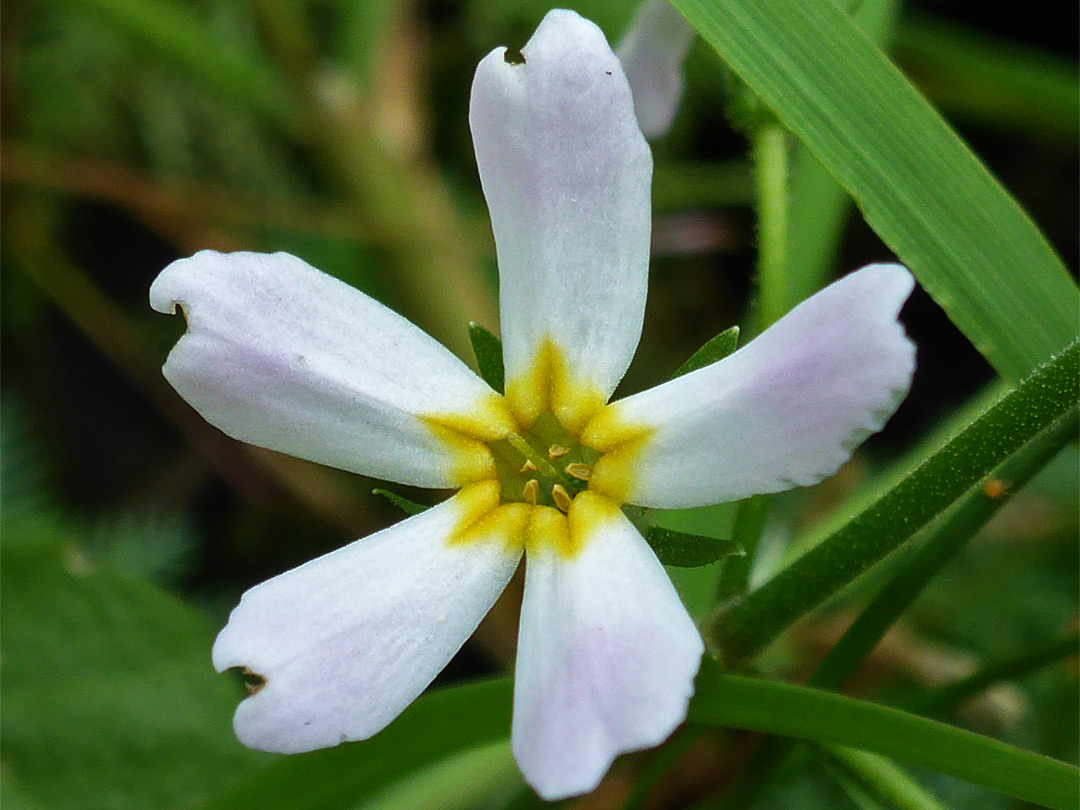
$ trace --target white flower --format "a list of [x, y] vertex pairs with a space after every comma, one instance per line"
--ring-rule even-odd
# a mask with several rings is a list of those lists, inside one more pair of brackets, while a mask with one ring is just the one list
[[644, 135], [651, 139], [663, 136], [670, 128], [682, 97], [684, 86], [682, 66], [695, 36], [695, 31], [680, 13], [665, 0], [646, 0], [637, 11], [632, 25], [616, 51], [632, 90], [638, 122]]
[[879, 428], [908, 389], [914, 351], [895, 318], [914, 282], [897, 264], [866, 267], [812, 297], [753, 342], [722, 361], [611, 405], [606, 403], [637, 348], [644, 308], [649, 250], [651, 156], [634, 116], [630, 91], [618, 61], [597, 27], [568, 11], [552, 11], [523, 50], [524, 64], [510, 64], [497, 49], [478, 65], [469, 119], [498, 250], [507, 395], [499, 396], [444, 348], [402, 318], [361, 293], [286, 254], [204, 252], [166, 267], [149, 291], [154, 309], [186, 312], [188, 329], [163, 366], [166, 378], [206, 419], [237, 439], [355, 472], [422, 487], [462, 487], [459, 493], [437, 506], [247, 591], [213, 646], [216, 669], [246, 667], [266, 683], [238, 706], [234, 722], [238, 738], [254, 748], [291, 753], [367, 738], [387, 725], [420, 694], [471, 634], [525, 554], [527, 562], [514, 695], [513, 751], [526, 778], [545, 799], [579, 794], [595, 787], [617, 754], [661, 743], [684, 718], [704, 645], [658, 560], [619, 507], [624, 503], [679, 509], [814, 483], [838, 468], [858, 441]]

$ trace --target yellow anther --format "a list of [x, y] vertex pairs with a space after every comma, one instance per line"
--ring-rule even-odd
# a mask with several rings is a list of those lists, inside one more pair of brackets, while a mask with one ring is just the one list
[[537, 471], [537, 467], [532, 461], [527, 459], [519, 471], [523, 473], [528, 472], [533, 472]]
[[537, 479], [530, 479], [523, 487], [522, 495], [525, 501], [535, 506], [538, 503], [540, 491], [539, 483]]
[[565, 488], [561, 485], [555, 484], [552, 489], [552, 498], [557, 508], [563, 512], [568, 512], [573, 500]]
[[569, 453], [569, 449], [557, 444], [552, 444], [548, 450], [548, 455], [551, 460], [557, 460], [563, 457]]
[[591, 477], [592, 473], [592, 467], [586, 464], [576, 462], [568, 464], [564, 469], [564, 472], [571, 477], [584, 481], [588, 481]]

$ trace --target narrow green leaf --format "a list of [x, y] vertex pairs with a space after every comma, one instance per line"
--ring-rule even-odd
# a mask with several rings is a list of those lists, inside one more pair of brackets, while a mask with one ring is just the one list
[[[834, 760], [822, 757], [821, 764], [825, 770], [842, 789], [858, 810], [895, 810], [874, 794], [851, 773]], [[723, 810], [730, 810], [726, 806]]]
[[737, 558], [728, 560], [721, 571], [717, 587], [717, 602], [722, 603], [745, 592], [748, 586], [752, 565], [765, 527], [768, 511], [769, 495], [757, 495], [739, 502], [736, 512], [732, 539], [744, 549], [744, 553]]
[[[871, 652], [889, 629], [942, 567], [954, 558], [1009, 498], [1005, 493], [988, 495], [980, 482], [965, 494], [940, 520], [928, 528], [929, 536], [908, 555], [897, 558], [891, 580], [863, 610], [822, 662], [808, 681], [812, 685], [824, 688], [839, 688]], [[1078, 432], [1078, 408], [1074, 407], [1052, 425], [1015, 453], [994, 471], [994, 480], [1007, 481], [1011, 491], [1021, 488], [1049, 462], [1067, 443], [1076, 439]]]
[[969, 698], [978, 694], [999, 682], [1024, 676], [1041, 668], [1080, 653], [1080, 636], [1075, 632], [1065, 637], [1045, 644], [1009, 659], [992, 663], [968, 677], [940, 688], [913, 702], [918, 710], [930, 713], [940, 713], [959, 705]]
[[662, 564], [678, 567], [697, 567], [707, 565], [726, 557], [740, 557], [745, 555], [745, 550], [737, 542], [700, 535], [686, 533], [657, 526], [649, 526], [645, 532], [645, 538]]
[[944, 806], [922, 786], [888, 759], [867, 752], [841, 746], [820, 746], [818, 750], [822, 758], [835, 764], [869, 794], [870, 806], [894, 808], [898, 810], [945, 810]]
[[750, 88], [762, 98], [855, 198], [867, 221], [900, 258], [970, 340], [1004, 376], [1017, 381], [1072, 340], [1077, 334], [1076, 313], [1080, 304], [1077, 286], [1035, 225], [936, 112], [837, 4], [804, 0], [672, 0], [674, 4]]
[[1075, 61], [1052, 53], [1022, 46], [1014, 41], [993, 38], [970, 27], [915, 13], [906, 13], [895, 40], [897, 59], [914, 77], [925, 93], [950, 116], [1040, 139], [1052, 137], [1072, 146], [1080, 133], [1080, 89], [1077, 85], [1077, 66]]
[[724, 611], [708, 632], [728, 662], [740, 660], [759, 651], [786, 627], [901, 545], [1015, 452], [1074, 408], [1080, 396], [1080, 347], [1075, 341], [1068, 349], [1037, 370], [937, 452], [930, 456], [909, 476], [825, 540], [757, 590]]
[[[835, 272], [839, 246], [851, 207], [851, 199], [844, 189], [806, 146], [800, 142], [794, 148], [791, 160], [790, 199], [788, 218], [786, 311], [822, 288]], [[882, 47], [891, 40], [900, 0], [864, 0], [850, 16], [875, 44]]]
[[734, 352], [737, 346], [740, 330], [738, 326], [732, 326], [711, 339], [695, 352], [672, 374], [671, 378], [673, 379], [716, 362]]
[[512, 753], [509, 738], [494, 743], [468, 749], [417, 770], [371, 798], [356, 805], [355, 810], [474, 810], [479, 806], [501, 807], [502, 802], [525, 787]]
[[398, 507], [408, 515], [416, 515], [425, 511], [430, 507], [415, 502], [405, 498], [391, 491], [381, 488], [376, 488], [372, 490], [372, 494], [380, 496], [386, 499]]
[[479, 372], [481, 376], [489, 386], [500, 394], [504, 392], [505, 379], [504, 374], [503, 353], [500, 339], [480, 324], [475, 322], [470, 322], [468, 326], [469, 337], [476, 359]]
[[[980, 483], [973, 488], [939, 520], [928, 526], [929, 537], [907, 554], [898, 554], [881, 563], [894, 569], [888, 583], [859, 615], [807, 681], [808, 686], [837, 690], [855, 670], [941, 567], [952, 558], [1008, 499], [1000, 497], [989, 498]], [[1003, 477], [1020, 488], [1078, 433], [1077, 411], [1075, 407], [996, 469], [994, 475]], [[750, 758], [738, 779], [735, 792], [746, 806], [782, 767], [796, 746], [793, 740], [765, 739]], [[1021, 667], [1033, 666], [1044, 660], [1041, 655], [1065, 655], [1059, 646], [1047, 651], [1041, 650], [1018, 662]], [[943, 701], [916, 701], [915, 706], [927, 713], [950, 703], [951, 692], [943, 691]], [[970, 694], [967, 689], [987, 685], [987, 681], [963, 682], [957, 685], [960, 694]], [[981, 675], [996, 680], [993, 670]], [[1071, 647], [1075, 652], [1077, 639], [1074, 635]]]
[[724, 673], [712, 660], [704, 660], [688, 716], [692, 722], [783, 735], [830, 745], [845, 746], [875, 753], [943, 773], [1004, 794], [1061, 810], [1074, 810], [1080, 800], [1080, 771], [1068, 764], [1002, 743], [990, 738], [898, 710], [849, 697], [800, 686]]
[[510, 679], [497, 679], [436, 690], [419, 698], [392, 724], [370, 740], [282, 758], [247, 776], [204, 806], [202, 810], [237, 810], [242, 807], [263, 810], [352, 810], [362, 801], [375, 796], [417, 769], [441, 761], [456, 753], [505, 740], [509, 733], [512, 690]]
[[621, 810], [641, 810], [645, 807], [650, 795], [663, 778], [679, 761], [691, 746], [701, 738], [703, 729], [683, 726], [674, 732], [661, 747], [657, 749], [638, 774], [631, 787]]

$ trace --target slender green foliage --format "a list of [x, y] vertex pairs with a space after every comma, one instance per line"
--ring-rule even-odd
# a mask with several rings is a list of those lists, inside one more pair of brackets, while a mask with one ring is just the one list
[[701, 535], [697, 535], [649, 525], [645, 531], [645, 538], [661, 562], [665, 565], [680, 567], [697, 567], [710, 564], [724, 558], [746, 556], [742, 546], [733, 540], [723, 540]]
[[151, 46], [158, 52], [182, 65], [220, 92], [241, 102], [290, 133], [299, 134], [302, 129], [302, 117], [299, 103], [292, 97], [287, 81], [274, 65], [253, 54], [245, 54], [222, 43], [190, 6], [163, 0], [68, 0], [99, 12], [139, 40]]
[[728, 662], [739, 661], [759, 651], [786, 627], [905, 542], [996, 467], [1075, 407], [1080, 393], [1078, 358], [1080, 347], [1075, 343], [1024, 381], [967, 428], [928, 458], [909, 476], [821, 543], [756, 591], [723, 612], [707, 633]]
[[867, 802], [873, 806], [894, 808], [898, 810], [944, 810], [944, 806], [932, 795], [901, 769], [888, 759], [867, 752], [841, 746], [816, 746], [816, 753], [827, 764], [840, 771], [848, 788], [860, 792]]
[[496, 391], [500, 393], [504, 392], [505, 378], [502, 344], [499, 338], [477, 322], [470, 322], [468, 328], [469, 337], [481, 377]]
[[773, 733], [828, 744], [861, 749], [927, 768], [1009, 795], [1059, 810], [1073, 810], [1080, 801], [1080, 771], [1069, 765], [977, 734], [899, 710], [811, 688], [724, 673], [712, 661], [706, 660], [698, 677], [696, 693], [688, 716], [692, 722]]
[[943, 120], [838, 5], [805, 0], [674, 0], [673, 4], [744, 81], [806, 145], [852, 195], [866, 219], [988, 360], [1005, 376], [1017, 381], [1077, 336], [1078, 289], [1059, 259], [1029, 218]]
[[1064, 637], [1056, 639], [1008, 659], [994, 662], [968, 677], [942, 687], [913, 702], [914, 708], [931, 713], [942, 713], [959, 705], [993, 685], [1002, 681], [1021, 677], [1039, 669], [1080, 653], [1080, 635], [1074, 632]]
[[422, 504], [412, 501], [384, 488], [373, 488], [372, 494], [385, 498], [410, 516], [419, 514], [429, 508]]
[[[975, 486], [929, 530], [929, 535], [910, 555], [899, 560], [894, 577], [860, 614], [810, 678], [809, 684], [825, 688], [839, 688], [940, 569], [951, 560], [1007, 500], [1008, 492], [997, 492], [988, 484]], [[1013, 491], [1022, 487], [1067, 443], [1078, 436], [1078, 410], [1074, 407], [1005, 462], [990, 480]]]
[[734, 352], [737, 346], [740, 332], [739, 326], [733, 326], [709, 340], [689, 357], [670, 377], [674, 379], [685, 374], [716, 362]]
[[429, 693], [413, 703], [395, 722], [373, 739], [276, 760], [269, 766], [249, 774], [207, 804], [201, 810], [235, 810], [242, 807], [263, 810], [350, 810], [363, 800], [419, 768], [439, 762], [453, 753], [505, 739], [510, 725], [511, 683], [505, 679], [472, 683]]

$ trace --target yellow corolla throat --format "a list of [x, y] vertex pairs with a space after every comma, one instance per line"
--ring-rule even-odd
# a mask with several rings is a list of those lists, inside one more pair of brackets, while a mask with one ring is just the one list
[[626, 423], [619, 415], [617, 406], [603, 404], [603, 394], [572, 384], [560, 351], [549, 341], [544, 341], [527, 376], [508, 381], [506, 398], [494, 394], [469, 416], [430, 415], [422, 419], [453, 457], [455, 479], [464, 487], [456, 498], [461, 514], [449, 541], [454, 544], [495, 541], [532, 553], [553, 552], [569, 559], [579, 554], [599, 526], [616, 517], [632, 488], [635, 463], [652, 430]]
[[526, 373], [507, 381], [506, 398], [511, 410], [521, 426], [527, 429], [546, 411], [550, 411], [567, 430], [573, 433], [580, 433], [585, 424], [605, 406], [607, 397], [604, 393], [591, 386], [573, 378], [569, 371], [564, 354], [549, 337], [540, 342], [535, 356]]
[[493, 392], [472, 405], [468, 413], [427, 415], [419, 418], [446, 449], [452, 460], [451, 478], [459, 486], [495, 477], [494, 458], [487, 444], [516, 432], [517, 424], [507, 406], [505, 398]]

